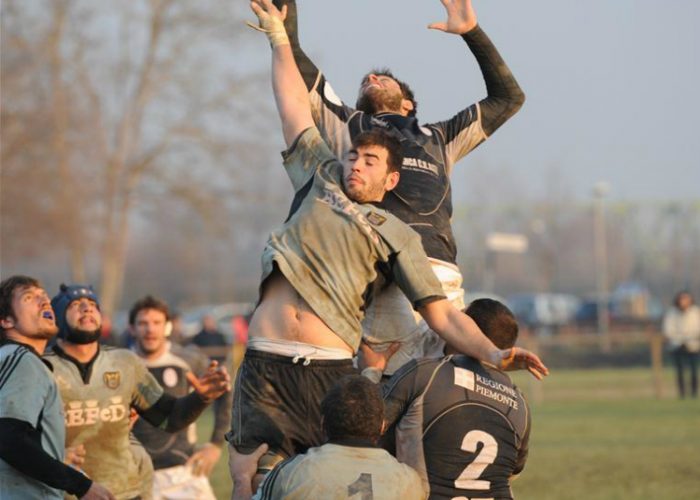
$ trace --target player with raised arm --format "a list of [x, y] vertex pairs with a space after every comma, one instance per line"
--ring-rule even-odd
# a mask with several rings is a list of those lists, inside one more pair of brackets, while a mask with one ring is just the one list
[[[134, 425], [133, 434], [142, 444], [152, 459], [154, 470], [153, 492], [155, 498], [188, 497], [204, 500], [215, 500], [208, 477], [219, 459], [225, 434], [230, 424], [232, 393], [228, 391], [220, 397], [222, 404], [213, 405], [215, 420], [209, 442], [196, 448], [197, 429], [195, 423], [175, 433], [167, 432], [139, 418]], [[208, 369], [212, 361], [194, 345], [184, 347], [170, 342], [165, 331], [170, 317], [169, 307], [164, 301], [149, 295], [135, 302], [129, 312], [129, 327], [135, 340], [132, 350], [138, 355], [166, 393], [174, 397], [184, 397], [193, 391], [188, 380], [188, 374], [203, 375]]]
[[[448, 120], [421, 125], [416, 118], [417, 103], [409, 86], [396, 78], [387, 70], [374, 71], [363, 78], [355, 108], [346, 105], [337, 96], [321, 71], [317, 68], [300, 47], [297, 30], [297, 12], [295, 0], [274, 0], [275, 5], [288, 7], [285, 24], [294, 54], [308, 91], [314, 120], [322, 136], [336, 156], [341, 159], [351, 146], [353, 138], [364, 131], [378, 129], [387, 131], [399, 139], [403, 158], [398, 185], [383, 199], [382, 206], [420, 234], [423, 246], [447, 297], [458, 310], [464, 309], [462, 276], [456, 264], [456, 247], [450, 221], [452, 214], [450, 175], [455, 164], [490, 136], [521, 108], [525, 97], [508, 67], [488, 37], [478, 24], [471, 0], [441, 0], [447, 12], [447, 21], [429, 24], [429, 28], [455, 35], [464, 40], [476, 59], [486, 84], [487, 97], [467, 107]], [[375, 299], [375, 305], [369, 307], [363, 325], [365, 338], [373, 343], [401, 342], [401, 349], [391, 359], [386, 373], [391, 374], [409, 359], [441, 354], [443, 344], [429, 329], [397, 288], [390, 286]], [[436, 79], [449, 77], [436, 71]]]
[[295, 63], [283, 23], [284, 15], [267, 0], [254, 0], [251, 5], [272, 46], [272, 82], [287, 149], [283, 155], [286, 170], [296, 191], [290, 214], [283, 226], [272, 233], [262, 255], [261, 297], [251, 320], [246, 354], [236, 381], [230, 443], [243, 452], [253, 452], [261, 442], [270, 444], [267, 466], [323, 442], [319, 402], [337, 378], [354, 371], [351, 360], [360, 345], [363, 310], [371, 300], [376, 280], [394, 281], [435, 331], [457, 349], [498, 366], [527, 368], [539, 378], [548, 372], [537, 356], [519, 348], [502, 350], [493, 345], [470, 318], [454, 308], [444, 297], [442, 287], [432, 271], [417, 234], [403, 222], [375, 205], [398, 182], [400, 161], [396, 139], [378, 129], [357, 136], [343, 163], [337, 160], [321, 138], [311, 116], [308, 94]]
[[97, 295], [91, 287], [80, 285], [62, 285], [59, 292], [51, 301], [59, 330], [57, 343], [45, 357], [54, 367], [54, 374], [64, 405], [67, 446], [83, 446], [86, 452], [82, 469], [91, 477], [106, 485], [118, 499], [132, 499], [149, 493], [144, 488], [139, 459], [134, 453], [129, 441], [130, 421], [130, 408], [134, 408], [144, 420], [169, 432], [177, 432], [192, 423], [211, 402], [230, 388], [230, 379], [225, 369], [219, 370], [214, 364], [200, 379], [191, 374], [187, 377], [196, 391], [179, 399], [168, 395], [149, 372], [143, 362], [131, 351], [98, 344], [102, 318]]

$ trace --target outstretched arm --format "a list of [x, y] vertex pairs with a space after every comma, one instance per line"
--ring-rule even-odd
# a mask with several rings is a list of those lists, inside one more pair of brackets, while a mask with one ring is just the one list
[[493, 365], [502, 370], [527, 369], [534, 376], [539, 379], [548, 374], [548, 369], [535, 354], [521, 348], [499, 349], [487, 338], [471, 318], [458, 310], [446, 300], [441, 300], [430, 302], [420, 308], [419, 312], [423, 317], [428, 325], [449, 344], [454, 348], [463, 353]]
[[[465, 40], [475, 57], [483, 75], [487, 89], [487, 97], [479, 102], [481, 125], [485, 134], [490, 135], [518, 111], [521, 107], [525, 100], [525, 96], [510, 70], [491, 41], [478, 24], [477, 19], [471, 0], [441, 0], [447, 11], [448, 16], [447, 21], [429, 24], [428, 28], [459, 35]], [[465, 153], [469, 150], [461, 152], [460, 158]], [[471, 146], [471, 150], [476, 146], [478, 142]]]
[[301, 48], [298, 35], [298, 21], [296, 0], [273, 0], [273, 4], [281, 11], [286, 6], [287, 10], [284, 25], [289, 38], [292, 50], [295, 60], [307, 89], [310, 93], [318, 83], [320, 71]]
[[314, 125], [310, 109], [309, 96], [293, 56], [289, 40], [284, 27], [283, 22], [287, 9], [283, 7], [282, 11], [276, 8], [270, 0], [251, 0], [251, 8], [258, 18], [259, 22], [257, 29], [266, 33], [272, 46], [272, 81], [275, 98], [282, 125], [283, 133], [287, 146], [291, 146], [297, 137], [306, 129]]

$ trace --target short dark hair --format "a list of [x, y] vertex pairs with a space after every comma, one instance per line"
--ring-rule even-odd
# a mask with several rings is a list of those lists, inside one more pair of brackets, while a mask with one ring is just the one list
[[377, 442], [381, 434], [384, 417], [384, 404], [377, 385], [361, 375], [348, 375], [339, 380], [327, 393], [321, 403], [321, 413], [323, 417], [323, 428], [329, 440], [354, 439], [367, 439], [373, 442]]
[[508, 307], [496, 300], [487, 298], [481, 298], [475, 300], [466, 308], [465, 313], [472, 318], [477, 325], [490, 340], [500, 349], [507, 349], [514, 346], [518, 336], [518, 324], [513, 314]]
[[133, 326], [136, 320], [136, 317], [141, 310], [153, 309], [161, 312], [166, 316], [166, 320], [170, 320], [170, 311], [166, 302], [151, 295], [147, 295], [133, 304], [129, 312], [129, 324]]
[[377, 146], [385, 148], [388, 152], [387, 160], [388, 172], [400, 172], [401, 167], [403, 160], [403, 156], [401, 152], [401, 146], [399, 140], [387, 132], [381, 129], [371, 129], [371, 130], [363, 132], [354, 137], [352, 141], [353, 150], [360, 147]]
[[373, 74], [379, 76], [387, 76], [397, 82], [402, 93], [403, 98], [412, 102], [413, 106], [412, 110], [408, 112], [408, 116], [412, 117], [416, 115], [418, 105], [413, 92], [409, 85], [403, 81], [395, 77], [389, 68], [385, 67], [383, 68], [375, 68], [365, 75], [362, 80], [361, 85], [365, 84], [369, 78], [369, 75]]
[[35, 287], [42, 288], [41, 284], [37, 279], [23, 275], [14, 275], [0, 282], [0, 319], [11, 317], [16, 320], [12, 306], [12, 301], [15, 290], [22, 287]]
[[673, 304], [676, 308], [680, 308], [680, 303], [681, 297], [685, 295], [689, 296], [690, 300], [691, 300], [691, 304], [694, 304], [694, 298], [690, 291], [688, 290], [681, 290], [676, 293], [673, 300]]

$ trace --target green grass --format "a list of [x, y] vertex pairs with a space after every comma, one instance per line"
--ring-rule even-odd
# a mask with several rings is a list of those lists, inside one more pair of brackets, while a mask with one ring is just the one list
[[[574, 499], [597, 500], [700, 499], [700, 400], [676, 400], [671, 371], [663, 372], [663, 398], [655, 399], [651, 374], [648, 369], [597, 370], [558, 370], [542, 383], [531, 382], [526, 374], [516, 374], [514, 378], [523, 389], [531, 403], [533, 423], [528, 463], [523, 473], [513, 484], [514, 495], [520, 500]], [[212, 484], [219, 500], [230, 499], [231, 483], [228, 473], [226, 450], [212, 475]], [[209, 411], [201, 419], [200, 436], [207, 436], [211, 427], [211, 415]]]
[[676, 400], [670, 371], [664, 373], [664, 399], [654, 399], [650, 371], [641, 369], [620, 370], [576, 370], [555, 372], [538, 390], [533, 390], [533, 385], [521, 376], [516, 377], [533, 401], [531, 405], [533, 422], [529, 459], [525, 471], [513, 484], [514, 495], [520, 499], [691, 499], [700, 497], [700, 401]]

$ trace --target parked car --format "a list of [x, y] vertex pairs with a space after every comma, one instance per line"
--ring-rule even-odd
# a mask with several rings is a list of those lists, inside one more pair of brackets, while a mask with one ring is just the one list
[[558, 328], [570, 323], [573, 319], [580, 305], [580, 299], [574, 295], [551, 293], [526, 293], [508, 296], [508, 303], [519, 322], [528, 327], [537, 330], [541, 333], [551, 333]]

